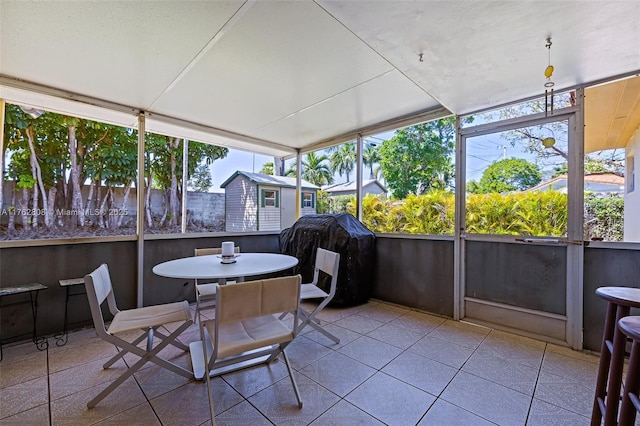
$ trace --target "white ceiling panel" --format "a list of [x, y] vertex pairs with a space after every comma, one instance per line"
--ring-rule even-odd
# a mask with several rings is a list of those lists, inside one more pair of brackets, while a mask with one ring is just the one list
[[183, 121], [170, 119], [166, 117], [157, 117], [153, 114], [147, 114], [145, 129], [148, 132], [182, 138], [193, 141], [208, 143], [214, 145], [227, 147], [252, 152], [256, 152], [256, 146], [259, 146], [259, 153], [266, 155], [272, 155], [278, 157], [290, 157], [295, 155], [295, 150], [284, 145], [275, 144], [268, 141], [258, 141], [254, 139], [235, 134], [230, 134], [191, 123], [187, 123]]
[[312, 2], [256, 2], [243, 16], [174, 87], [155, 104], [153, 109], [158, 112], [241, 132], [249, 132], [350, 89], [393, 69], [387, 62]]
[[1, 0], [0, 5], [1, 46], [0, 51], [0, 74], [143, 109], [147, 109], [172, 81], [238, 9], [242, 2], [177, 1], [21, 1]]
[[64, 114], [107, 123], [124, 127], [137, 128], [138, 124], [138, 118], [136, 110], [117, 109], [84, 103], [53, 95], [9, 86], [0, 85], [0, 98], [10, 103], [22, 106]]
[[[347, 91], [341, 93], [321, 103], [257, 130], [253, 135], [270, 140], [279, 140], [287, 145], [301, 148], [349, 131], [355, 126], [360, 129], [384, 121], [390, 117], [400, 117], [420, 110], [439, 106], [437, 101], [425, 94], [422, 90], [402, 76], [398, 71], [392, 71], [386, 74]], [[402, 99], [402, 102], [396, 102], [397, 99]]]
[[[451, 111], [460, 114], [535, 95], [544, 91], [544, 70], [548, 62], [548, 52], [545, 46], [546, 36], [552, 36], [551, 61], [555, 68], [553, 79], [558, 89], [640, 69], [640, 1], [427, 1], [407, 2], [385, 1], [318, 1], [322, 6], [395, 66]], [[419, 61], [419, 53], [423, 53], [423, 62]]]

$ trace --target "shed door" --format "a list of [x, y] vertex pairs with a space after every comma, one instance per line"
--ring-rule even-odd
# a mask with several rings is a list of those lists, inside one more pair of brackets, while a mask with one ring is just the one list
[[289, 228], [295, 223], [297, 219], [296, 214], [296, 190], [288, 188], [282, 188], [281, 195], [282, 193], [281, 212], [281, 229]]

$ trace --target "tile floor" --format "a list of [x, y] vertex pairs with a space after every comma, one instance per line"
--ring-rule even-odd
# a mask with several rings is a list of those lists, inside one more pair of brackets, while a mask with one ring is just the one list
[[[330, 331], [341, 338], [340, 345], [307, 328], [289, 347], [288, 351], [304, 403], [299, 410], [283, 361], [234, 372], [212, 380], [217, 425], [381, 425], [588, 425], [597, 371], [597, 357], [558, 346], [475, 325], [457, 322], [375, 300], [358, 307], [325, 310], [321, 316]], [[105, 359], [117, 349], [97, 338], [93, 329], [71, 332], [67, 346], [58, 347], [50, 340], [50, 349], [40, 352], [30, 342], [6, 347], [0, 367], [0, 425], [204, 425], [209, 423], [206, 387], [202, 382], [191, 381], [149, 363], [93, 409], [85, 408], [88, 400], [121, 374], [129, 357], [107, 370], [101, 369]], [[164, 349], [163, 355], [186, 367], [190, 365], [188, 355], [175, 349]], [[198, 329], [193, 325], [183, 336], [183, 341], [198, 340]]]

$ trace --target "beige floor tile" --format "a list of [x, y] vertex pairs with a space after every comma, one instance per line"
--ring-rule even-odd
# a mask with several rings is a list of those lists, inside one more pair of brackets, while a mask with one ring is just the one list
[[29, 343], [7, 348], [3, 348], [3, 359], [0, 363], [0, 389], [23, 382], [42, 377], [47, 375], [47, 351], [37, 351], [34, 344]]
[[523, 336], [521, 336], [506, 332], [498, 330], [491, 330], [489, 334], [485, 340], [485, 342], [502, 342], [507, 343], [516, 347], [529, 347], [544, 351], [547, 347], [547, 343], [542, 341], [537, 340]]
[[[163, 425], [199, 425], [207, 421], [210, 415], [209, 413], [208, 396], [205, 382], [192, 382], [152, 400], [151, 404], [153, 408]], [[241, 402], [243, 399], [235, 390], [220, 378], [214, 378], [211, 382], [214, 404], [214, 409], [216, 413], [222, 412], [235, 405]]]
[[439, 317], [415, 311], [410, 311], [405, 314], [393, 320], [388, 324], [420, 333], [424, 335], [432, 331], [442, 324], [446, 319]]
[[457, 374], [458, 370], [443, 364], [410, 352], [405, 352], [381, 369], [383, 372], [414, 386], [435, 396], [439, 395], [453, 378]]
[[12, 416], [0, 419], [0, 423], [4, 426], [27, 426], [32, 425], [36, 426], [43, 425], [48, 425], [50, 420], [49, 417], [49, 408], [47, 403], [34, 408], [20, 412]]
[[351, 342], [356, 339], [360, 338], [363, 335], [347, 329], [333, 324], [323, 325], [323, 328], [338, 338], [341, 342], [336, 343], [324, 335], [310, 327], [307, 327], [303, 330], [302, 335], [307, 338], [325, 346], [331, 349], [336, 350]]
[[343, 397], [365, 381], [368, 378], [376, 372], [376, 370], [364, 364], [337, 352], [335, 352], [324, 357], [300, 370], [301, 373], [338, 395]]
[[472, 325], [470, 324], [448, 320], [429, 333], [429, 336], [445, 340], [458, 345], [476, 349], [489, 333], [491, 330], [485, 327]]
[[406, 349], [411, 346], [423, 337], [423, 334], [415, 331], [389, 324], [386, 324], [368, 333], [367, 336], [388, 344], [398, 347], [402, 349]]
[[368, 305], [357, 313], [362, 316], [376, 320], [386, 323], [392, 321], [397, 318], [409, 312], [408, 308], [401, 308], [396, 306], [381, 303], [375, 304]]
[[133, 379], [129, 378], [124, 383], [98, 403], [96, 407], [88, 409], [86, 404], [104, 389], [104, 384], [51, 401], [51, 416], [53, 425], [90, 425], [114, 416], [146, 402], [144, 395]]
[[535, 398], [584, 416], [591, 416], [592, 409], [595, 390], [595, 385], [588, 384], [578, 378], [574, 379], [566, 376], [569, 372], [565, 369], [562, 375], [553, 374], [547, 371], [541, 371], [539, 376], [538, 381], [534, 395]]
[[468, 426], [488, 426], [496, 424], [491, 422], [463, 409], [441, 399], [438, 399], [429, 410], [418, 424], [418, 426], [441, 426], [445, 425]]
[[246, 399], [258, 392], [277, 382], [288, 375], [285, 362], [279, 360], [268, 364], [261, 364], [248, 368], [239, 370], [222, 376], [223, 380], [230, 385]]
[[[136, 380], [148, 399], [152, 399], [178, 388], [194, 380], [191, 378], [186, 378], [162, 367], [154, 365], [149, 368], [140, 371], [134, 374]], [[189, 365], [189, 370], [191, 370], [191, 366]]]
[[574, 379], [591, 387], [595, 390], [597, 376], [598, 364], [586, 361], [578, 357], [569, 356], [556, 352], [546, 351], [542, 362], [541, 371], [547, 372], [556, 375]]
[[529, 395], [533, 395], [539, 370], [516, 362], [486, 354], [475, 352], [467, 361], [462, 368], [462, 371], [473, 374], [525, 394]]
[[355, 406], [343, 400], [342, 400], [336, 404], [311, 423], [312, 426], [333, 426], [354, 425], [369, 426], [384, 425], [384, 424]]
[[502, 425], [524, 425], [526, 420], [532, 397], [468, 373], [459, 372], [441, 395], [442, 399], [463, 409], [490, 421]]
[[582, 416], [552, 404], [534, 398], [532, 404], [527, 423], [528, 426], [585, 426], [590, 424], [590, 417]]
[[108, 359], [117, 354], [117, 350], [115, 346], [97, 337], [93, 338], [86, 338], [78, 341], [68, 342], [66, 346], [50, 349], [49, 354], [49, 367], [52, 373], [58, 372], [84, 364], [103, 359], [103, 363]]
[[273, 424], [247, 401], [244, 401], [219, 414], [216, 412], [216, 426], [235, 426], [240, 425], [263, 426], [270, 426]]
[[[285, 350], [294, 369], [298, 370], [310, 364], [320, 358], [333, 352], [334, 351], [307, 338], [304, 336], [297, 336], [291, 344], [289, 344]], [[279, 355], [280, 359], [282, 359], [282, 355]]]
[[121, 359], [108, 369], [103, 369], [104, 360], [98, 360], [96, 361], [66, 369], [50, 375], [51, 399], [54, 400], [98, 386], [105, 388], [109, 382], [114, 381], [125, 372], [127, 368]]
[[384, 423], [396, 425], [415, 425], [425, 414], [436, 398], [432, 395], [385, 374], [378, 372], [355, 390], [345, 397], [347, 401]]
[[0, 419], [12, 416], [16, 414], [42, 405], [46, 405], [48, 400], [48, 385], [47, 376], [38, 378], [15, 384], [4, 388], [0, 392]]
[[332, 323], [355, 314], [362, 310], [363, 305], [355, 307], [347, 308], [339, 308], [325, 307], [316, 317], [322, 321], [323, 321]]
[[450, 366], [457, 369], [461, 368], [474, 351], [474, 349], [456, 344], [427, 335], [408, 349], [408, 351], [433, 360]]
[[366, 336], [363, 336], [338, 350], [338, 352], [363, 363], [375, 369], [379, 369], [383, 367], [388, 363], [399, 355], [402, 351], [401, 349], [381, 342]]
[[350, 316], [337, 321], [334, 324], [348, 329], [361, 334], [365, 334], [383, 325], [384, 322], [354, 314]]
[[144, 403], [129, 409], [121, 413], [106, 419], [100, 422], [96, 423], [96, 425], [105, 426], [143, 426], [162, 425], [153, 411], [149, 403]]
[[474, 353], [478, 355], [497, 357], [509, 361], [524, 365], [532, 368], [539, 369], [542, 362], [545, 349], [545, 343], [504, 333], [492, 331], [484, 340]]
[[597, 364], [599, 363], [599, 356], [600, 355], [586, 352], [576, 351], [570, 348], [565, 346], [561, 346], [553, 344], [547, 344], [547, 352], [551, 352], [592, 363]]
[[295, 425], [308, 424], [319, 416], [339, 401], [339, 397], [302, 375], [294, 373], [303, 403], [303, 407], [299, 409], [292, 384], [289, 379], [285, 378], [249, 398], [249, 402], [273, 423], [277, 425]]

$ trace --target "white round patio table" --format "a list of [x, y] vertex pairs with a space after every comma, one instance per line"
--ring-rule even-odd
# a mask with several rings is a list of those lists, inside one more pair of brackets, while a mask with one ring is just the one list
[[271, 273], [292, 268], [298, 264], [298, 259], [292, 256], [274, 253], [240, 253], [235, 256], [236, 263], [223, 264], [220, 255], [195, 256], [177, 259], [161, 263], [153, 267], [153, 272], [157, 275], [171, 278], [192, 279], [218, 279], [221, 285], [227, 278], [240, 277], [246, 277]]

